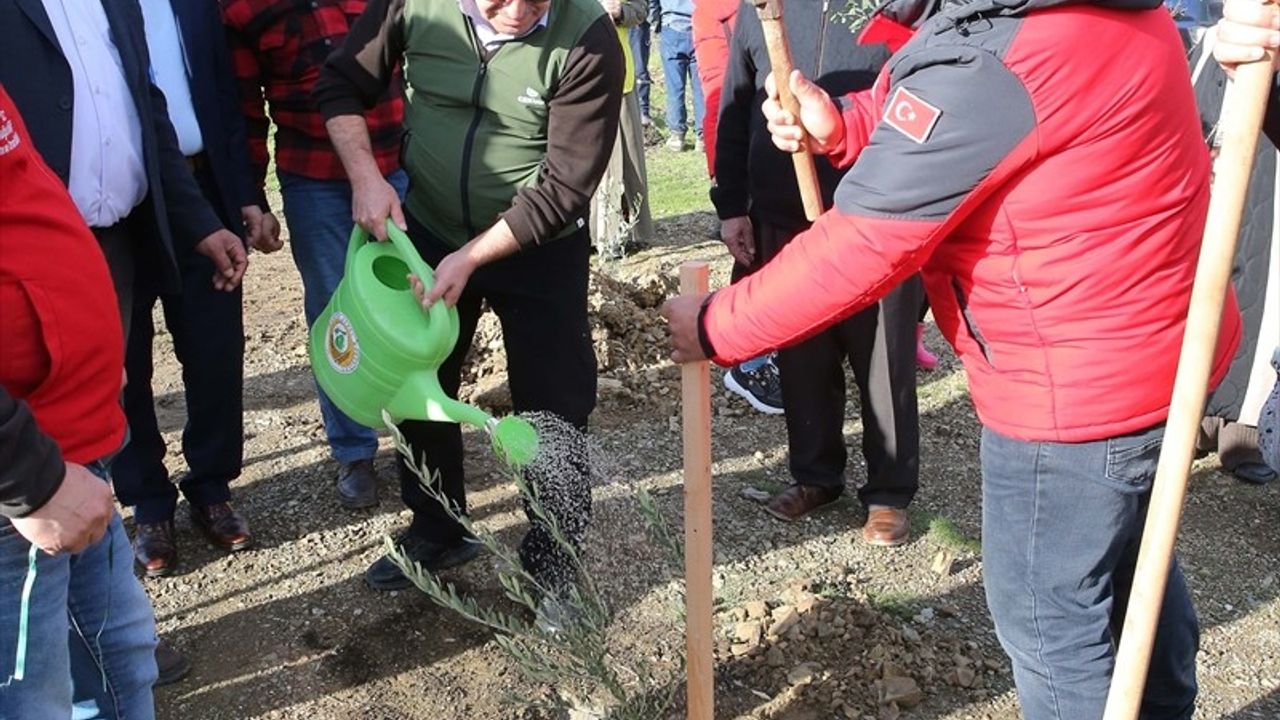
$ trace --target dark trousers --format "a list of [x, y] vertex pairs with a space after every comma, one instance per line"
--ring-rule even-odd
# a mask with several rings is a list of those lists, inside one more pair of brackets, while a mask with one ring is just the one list
[[[1101, 718], [1113, 670], [1115, 643], [1122, 628], [1163, 434], [1163, 425], [1133, 434], [1084, 443], [1023, 442], [984, 428], [981, 449], [983, 485], [982, 573], [988, 603], [1001, 645], [1010, 657], [1023, 717], [1029, 720], [1094, 720]], [[1144, 720], [1188, 720], [1193, 714], [1197, 691], [1196, 658], [1199, 637], [1197, 619], [1184, 578], [1175, 561], [1166, 586], [1140, 714]]]
[[650, 95], [651, 79], [648, 71], [652, 37], [650, 25], [647, 20], [629, 30], [628, 36], [635, 69], [635, 88], [640, 105], [642, 115], [646, 116], [650, 115]]
[[92, 228], [93, 233], [105, 257], [116, 294], [124, 335], [126, 343], [130, 335], [135, 279], [137, 275], [137, 267], [136, 236], [139, 211], [135, 208], [132, 214], [109, 228]]
[[[145, 276], [135, 282], [131, 329], [126, 350], [128, 381], [124, 391], [124, 405], [132, 437], [113, 465], [115, 492], [122, 504], [133, 506], [138, 523], [157, 523], [173, 518], [179, 492], [170, 481], [164, 459], [166, 449], [157, 421], [152, 390], [154, 328], [151, 314], [157, 298], [162, 304], [165, 323], [173, 339], [175, 354], [181, 364], [187, 416], [181, 445], [190, 471], [180, 482], [181, 492], [192, 505], [205, 506], [230, 500], [229, 483], [241, 473], [243, 454], [243, 359], [244, 347], [241, 289], [225, 293], [214, 288], [211, 281], [215, 270], [211, 260], [183, 246], [178, 251], [183, 290], [174, 294], [161, 294]], [[214, 208], [222, 207], [207, 171], [196, 171], [195, 175]]]
[[[584, 432], [596, 400], [596, 368], [587, 311], [590, 238], [585, 230], [482, 267], [473, 274], [457, 304], [460, 320], [459, 341], [438, 372], [441, 385], [448, 396], [457, 398], [462, 366], [485, 302], [496, 313], [501, 324], [508, 365], [508, 382], [516, 413], [551, 412]], [[399, 426], [418, 463], [439, 474], [442, 492], [457, 509], [466, 512], [462, 430], [458, 424], [410, 421]], [[588, 470], [583, 463], [571, 463], [555, 477], [537, 463], [525, 475], [549, 513], [556, 517], [566, 537], [576, 543], [585, 535], [591, 504]], [[410, 532], [437, 542], [455, 542], [465, 531], [419, 484], [418, 478], [401, 466], [401, 490], [404, 503], [415, 512]], [[527, 569], [553, 586], [568, 579], [569, 564], [546, 529], [531, 516], [531, 528], [519, 549]], [[410, 216], [409, 233], [426, 262], [434, 267], [451, 249]], [[585, 448], [557, 448], [557, 453], [585, 457]], [[570, 442], [585, 442], [585, 435]]]
[[[789, 444], [789, 469], [797, 484], [844, 489], [847, 455], [843, 429], [846, 412], [845, 360], [851, 365], [861, 400], [862, 451], [867, 467], [867, 483], [858, 490], [862, 504], [906, 508], [919, 486], [919, 435], [915, 364], [915, 335], [916, 317], [923, 294], [918, 278], [912, 278], [876, 304], [800, 343], [779, 351], [776, 363], [780, 372]], [[764, 262], [776, 255], [800, 230], [787, 230], [753, 219], [758, 251]]]

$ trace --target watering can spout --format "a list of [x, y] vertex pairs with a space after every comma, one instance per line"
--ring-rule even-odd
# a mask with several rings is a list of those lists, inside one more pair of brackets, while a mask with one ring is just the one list
[[422, 370], [410, 376], [388, 404], [386, 410], [396, 420], [412, 419], [469, 424], [481, 428], [486, 428], [492, 417], [480, 409], [448, 397], [443, 390], [434, 371]]
[[510, 466], [520, 468], [530, 465], [538, 455], [539, 439], [536, 428], [526, 419], [512, 415], [498, 419], [478, 408], [448, 397], [443, 391], [434, 371], [419, 371], [408, 378], [385, 410], [396, 421], [409, 419], [470, 424], [485, 431], [499, 457]]

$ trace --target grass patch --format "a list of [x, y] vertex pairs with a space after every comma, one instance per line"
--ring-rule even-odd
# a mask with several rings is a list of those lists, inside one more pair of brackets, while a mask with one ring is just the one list
[[925, 535], [941, 546], [958, 552], [977, 555], [981, 553], [981, 545], [980, 541], [967, 535], [956, 526], [954, 522], [942, 515], [930, 512], [919, 512], [913, 520], [913, 524], [926, 528]]
[[867, 602], [869, 606], [878, 612], [902, 620], [908, 620], [915, 616], [916, 612], [915, 606], [918, 599], [915, 595], [899, 590], [876, 591], [868, 590], [867, 595]]

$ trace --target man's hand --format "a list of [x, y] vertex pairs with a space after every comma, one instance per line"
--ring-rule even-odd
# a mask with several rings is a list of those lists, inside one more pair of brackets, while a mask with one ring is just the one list
[[467, 245], [443, 258], [434, 271], [434, 284], [428, 292], [417, 275], [411, 274], [409, 278], [414, 293], [424, 310], [429, 308], [438, 300], [443, 300], [448, 307], [455, 306], [471, 275], [478, 266]]
[[407, 226], [397, 191], [382, 175], [374, 175], [358, 182], [353, 182], [353, 220], [380, 241], [387, 240], [386, 221], [389, 216], [401, 230], [407, 231]]
[[1214, 46], [1214, 57], [1230, 75], [1238, 65], [1263, 59], [1266, 50], [1276, 50], [1280, 45], [1280, 11], [1276, 5], [1255, 0], [1227, 0], [1223, 8], [1223, 18], [1216, 26], [1217, 41]]
[[698, 320], [701, 307], [708, 294], [678, 295], [666, 301], [660, 310], [661, 314], [668, 322], [672, 352], [670, 356], [674, 363], [680, 364], [705, 360], [706, 356], [699, 340]]
[[52, 556], [63, 552], [78, 553], [103, 537], [115, 511], [111, 490], [108, 484], [81, 465], [66, 462], [64, 481], [47, 503], [28, 516], [11, 520], [14, 529], [32, 544]]
[[730, 253], [738, 263], [745, 267], [751, 266], [755, 257], [755, 247], [752, 222], [748, 216], [743, 216], [721, 220], [720, 232], [721, 238]]
[[211, 259], [216, 269], [212, 281], [215, 288], [221, 291], [230, 292], [239, 286], [248, 265], [246, 250], [239, 237], [225, 229], [219, 229], [202, 240], [196, 247], [197, 252]]
[[807, 133], [809, 148], [815, 154], [824, 155], [843, 140], [844, 134], [843, 120], [837, 107], [829, 95], [806, 78], [796, 69], [790, 76], [790, 87], [800, 106], [800, 118], [782, 108], [774, 76], [771, 72], [765, 83], [767, 97], [762, 107], [774, 144], [784, 152], [793, 153], [799, 151], [801, 138]]
[[485, 265], [518, 252], [520, 246], [505, 219], [500, 219], [495, 224], [460, 248], [444, 257], [434, 270], [434, 286], [427, 291], [417, 276], [410, 274], [409, 279], [416, 296], [423, 308], [427, 309], [437, 301], [442, 299], [449, 308], [455, 305], [463, 292], [470, 277], [475, 270]]
[[279, 250], [283, 247], [283, 243], [280, 239], [280, 225], [274, 214], [268, 212], [264, 213], [255, 204], [241, 208], [242, 220], [244, 224], [247, 239], [251, 247], [257, 251], [269, 254]]

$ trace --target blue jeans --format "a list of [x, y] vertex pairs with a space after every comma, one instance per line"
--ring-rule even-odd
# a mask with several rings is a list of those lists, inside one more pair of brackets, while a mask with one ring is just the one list
[[[149, 720], [155, 716], [152, 688], [158, 674], [155, 661], [156, 631], [152, 606], [132, 570], [132, 551], [119, 514], [114, 516], [104, 538], [77, 555], [50, 556], [33, 548], [7, 521], [0, 519], [0, 718], [20, 720]], [[29, 581], [31, 564], [35, 569], [28, 605], [26, 638], [21, 637], [24, 585]], [[17, 678], [21, 657], [22, 677]]]
[[667, 98], [666, 116], [668, 131], [680, 135], [687, 131], [686, 87], [691, 86], [694, 111], [694, 127], [697, 135], [701, 137], [704, 108], [704, 103], [701, 85], [698, 77], [691, 30], [680, 30], [664, 27], [659, 32]]
[[[1160, 426], [1129, 435], [1078, 444], [1018, 441], [984, 428], [981, 452], [983, 480], [983, 571], [987, 600], [1001, 644], [1010, 657], [1023, 715], [1027, 720], [1094, 720], [1102, 716], [1114, 663], [1114, 647], [1121, 629], [1164, 429]], [[1175, 561], [1167, 584], [1142, 706], [1143, 720], [1183, 719], [1192, 717], [1197, 690], [1195, 661], [1199, 639], [1198, 623], [1184, 579]]]
[[650, 92], [651, 80], [648, 68], [651, 44], [651, 30], [650, 25], [647, 21], [631, 28], [628, 32], [628, 38], [632, 55], [634, 62], [635, 88], [639, 102], [642, 116], [646, 117], [650, 116]]
[[[290, 234], [290, 247], [304, 285], [304, 314], [309, 328], [324, 309], [343, 276], [347, 248], [353, 227], [350, 183], [344, 180], [318, 180], [280, 171], [278, 175]], [[347, 463], [374, 458], [377, 450], [377, 432], [349, 418], [337, 408], [317, 385], [317, 393], [331, 453], [338, 462]], [[402, 169], [386, 177], [403, 199], [409, 180]]]

